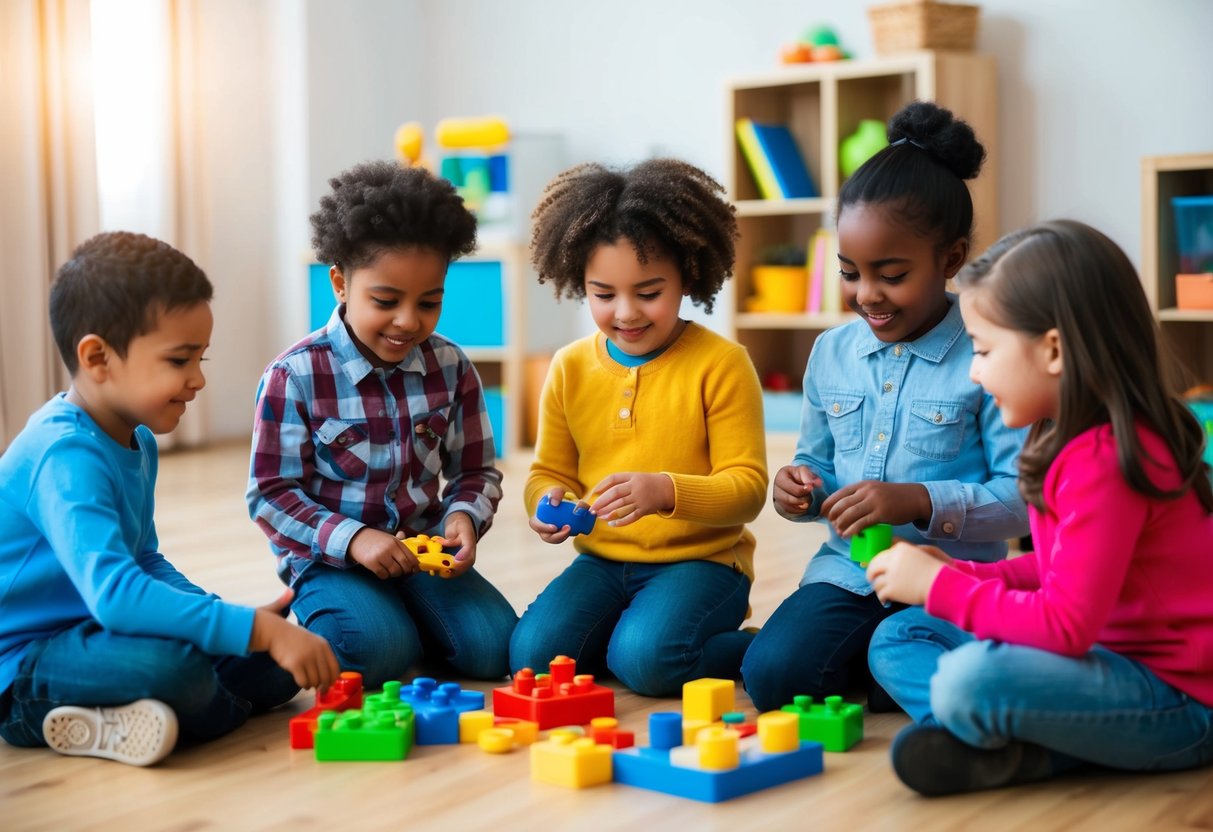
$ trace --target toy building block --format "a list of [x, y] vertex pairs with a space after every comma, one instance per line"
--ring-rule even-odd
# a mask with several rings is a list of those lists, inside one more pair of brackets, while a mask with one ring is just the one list
[[548, 739], [531, 745], [531, 776], [534, 781], [573, 788], [583, 788], [608, 783], [612, 780], [612, 748], [607, 745], [596, 744], [591, 738], [578, 736], [570, 732], [554, 731]]
[[414, 714], [410, 705], [396, 701], [393, 706], [383, 695], [367, 698], [367, 706], [364, 710], [326, 711], [320, 715], [315, 733], [315, 758], [319, 761], [396, 761], [405, 759], [414, 744]]
[[596, 744], [608, 745], [617, 750], [635, 745], [633, 732], [618, 729], [618, 721], [613, 717], [598, 717], [591, 720], [589, 736]]
[[536, 513], [536, 517], [540, 522], [554, 525], [559, 528], [566, 525], [570, 526], [572, 536], [592, 533], [597, 517], [589, 511], [588, 507], [579, 507], [575, 501], [566, 500], [556, 506], [552, 505], [546, 497], [540, 500]]
[[702, 678], [685, 683], [682, 690], [683, 710], [683, 719], [690, 721], [703, 721], [709, 723], [718, 722], [724, 713], [735, 710], [735, 682], [730, 680]]
[[461, 743], [479, 743], [482, 749], [496, 753], [511, 750], [518, 745], [529, 745], [537, 741], [539, 728], [537, 724], [531, 721], [495, 716], [490, 711], [478, 710], [459, 713], [459, 730]]
[[891, 525], [881, 523], [869, 527], [855, 534], [850, 540], [850, 559], [864, 566], [892, 545], [892, 538], [893, 530]]
[[682, 718], [678, 713], [655, 713], [650, 715], [650, 746], [614, 751], [614, 780], [618, 782], [682, 797], [715, 803], [820, 773], [823, 767], [823, 750], [820, 743], [799, 740], [798, 715], [778, 712], [759, 715], [757, 735], [744, 739], [728, 728], [712, 726], [700, 732], [694, 746], [680, 746]]
[[432, 576], [439, 576], [445, 578], [453, 577], [457, 574], [454, 570], [455, 559], [452, 553], [445, 552], [440, 541], [425, 534], [399, 540], [400, 544], [406, 548], [417, 557], [421, 570]]
[[799, 736], [801, 740], [809, 740], [821, 743], [827, 752], [846, 752], [863, 738], [863, 727], [862, 706], [854, 703], [845, 703], [840, 696], [827, 696], [822, 704], [814, 704], [811, 696], [795, 696], [793, 704], [783, 706], [781, 711], [797, 714], [799, 718]]
[[440, 684], [432, 678], [416, 677], [411, 684], [402, 686], [398, 681], [385, 683], [385, 696], [393, 689], [400, 701], [409, 703], [414, 710], [416, 726], [415, 741], [417, 745], [456, 744], [460, 742], [460, 714], [464, 712], [483, 710], [485, 704], [483, 692], [462, 689], [458, 683], [451, 682]]
[[493, 692], [493, 712], [499, 716], [519, 718], [537, 723], [542, 731], [558, 726], [589, 723], [596, 717], [614, 717], [614, 690], [595, 684], [593, 675], [575, 675], [575, 661], [567, 656], [558, 656], [549, 664], [550, 674], [535, 675], [531, 668], [524, 668], [515, 673], [511, 685], [497, 688]]
[[315, 698], [315, 706], [302, 714], [292, 718], [289, 723], [290, 745], [291, 749], [308, 749], [314, 746], [313, 737], [319, 715], [325, 710], [340, 711], [361, 708], [363, 701], [362, 677], [359, 672], [342, 672], [339, 677], [329, 689], [322, 693], [317, 691]]
[[722, 726], [729, 729], [737, 732], [741, 738], [743, 738], [754, 735], [757, 731], [757, 725], [753, 723], [745, 723], [745, 713], [737, 711], [731, 711], [722, 715], [721, 720]]

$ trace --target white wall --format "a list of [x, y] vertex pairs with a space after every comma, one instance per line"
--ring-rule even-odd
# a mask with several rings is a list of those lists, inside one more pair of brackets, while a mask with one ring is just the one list
[[[232, 210], [217, 213], [216, 248], [229, 244], [223, 268], [235, 268], [247, 289], [235, 314], [217, 302], [216, 346], [226, 365], [240, 358], [223, 377], [213, 373], [208, 397], [224, 431], [246, 432], [251, 391], [265, 362], [305, 327], [298, 297], [281, 297], [283, 286], [303, 286], [302, 267], [289, 264], [288, 250], [308, 238], [307, 219], [331, 175], [363, 159], [391, 156], [393, 132], [402, 121], [421, 120], [429, 130], [440, 117], [501, 113], [517, 132], [563, 133], [567, 164], [592, 159], [620, 165], [659, 153], [680, 156], [721, 176], [726, 150], [723, 79], [775, 66], [779, 47], [816, 22], [829, 22], [859, 58], [873, 54], [863, 3], [793, 0], [614, 0], [610, 4], [541, 0], [261, 0], [265, 21], [232, 36], [238, 47], [277, 56], [278, 65], [306, 66], [306, 81], [262, 87], [256, 70], [248, 80], [233, 66], [226, 80], [236, 86], [240, 134], [218, 131], [231, 171], [220, 171], [214, 200], [230, 201]], [[1148, 155], [1213, 150], [1213, 2], [1201, 0], [983, 0], [979, 49], [998, 56], [1000, 79], [1000, 205], [1004, 231], [1046, 217], [1073, 216], [1108, 231], [1137, 261], [1140, 250], [1140, 157]], [[552, 338], [551, 320], [564, 320], [567, 338], [589, 329], [588, 317], [566, 302], [556, 316], [545, 315], [546, 336]], [[292, 163], [275, 156], [293, 132], [301, 132]], [[233, 61], [268, 61], [251, 53], [229, 51]], [[546, 289], [532, 289], [530, 304], [546, 302]], [[280, 256], [265, 263], [275, 240]], [[296, 105], [268, 101], [286, 94]], [[251, 191], [272, 188], [273, 198]]]

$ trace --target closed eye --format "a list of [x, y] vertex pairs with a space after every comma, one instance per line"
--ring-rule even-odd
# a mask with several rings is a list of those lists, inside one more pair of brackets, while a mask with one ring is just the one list
[[881, 275], [880, 279], [888, 283], [899, 283], [908, 275], [908, 271], [907, 271], [897, 275]]
[[839, 269], [839, 274], [842, 279], [848, 281], [853, 281], [859, 278], [859, 271], [853, 271], [849, 272], [843, 269]]

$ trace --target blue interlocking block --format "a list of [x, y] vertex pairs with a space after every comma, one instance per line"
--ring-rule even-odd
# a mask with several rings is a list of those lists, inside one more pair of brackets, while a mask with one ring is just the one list
[[413, 706], [415, 721], [415, 741], [416, 745], [459, 744], [459, 713], [484, 709], [485, 700], [482, 692], [462, 689], [458, 683], [451, 682], [440, 684], [433, 678], [416, 677], [410, 685], [402, 685], [398, 682], [385, 683], [384, 692], [387, 696], [391, 688], [399, 686], [398, 699]]
[[571, 534], [575, 535], [591, 533], [595, 525], [597, 517], [585, 507], [578, 508], [577, 502], [566, 500], [554, 507], [545, 496], [539, 503], [536, 513], [536, 518], [541, 522], [561, 527], [568, 525], [571, 529]]

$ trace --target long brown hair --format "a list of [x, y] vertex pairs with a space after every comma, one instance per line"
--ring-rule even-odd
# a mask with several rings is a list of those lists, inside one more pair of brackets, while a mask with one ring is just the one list
[[[1034, 424], [1020, 458], [1020, 491], [1027, 502], [1043, 510], [1042, 487], [1048, 468], [1064, 446], [1079, 434], [1099, 424], [1110, 424], [1117, 444], [1120, 469], [1132, 489], [1151, 498], [1177, 498], [1193, 488], [1206, 511], [1213, 512], [1213, 494], [1208, 465], [1202, 461], [1204, 431], [1180, 395], [1181, 381], [1154, 319], [1136, 271], [1120, 247], [1102, 233], [1077, 221], [1061, 220], [1043, 223], [1009, 234], [958, 273], [955, 284], [963, 291], [980, 291], [977, 301], [984, 315], [1003, 326], [1037, 337], [1056, 327], [1060, 337], [1063, 364], [1058, 420]], [[1134, 429], [1137, 421], [1149, 426], [1166, 443], [1182, 476], [1180, 488], [1163, 490], [1148, 477], [1142, 460], [1147, 456]]]

